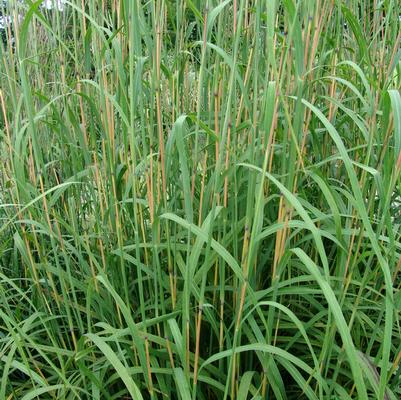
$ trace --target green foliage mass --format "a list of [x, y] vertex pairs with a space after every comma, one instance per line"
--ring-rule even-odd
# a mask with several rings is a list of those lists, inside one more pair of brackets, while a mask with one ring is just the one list
[[394, 400], [401, 399], [401, 276], [401, 180], [401, 29], [399, 0], [175, 0], [71, 0], [49, 10], [42, 1], [0, 1], [3, 22], [0, 45], [0, 400], [61, 399], [224, 399], [366, 399]]

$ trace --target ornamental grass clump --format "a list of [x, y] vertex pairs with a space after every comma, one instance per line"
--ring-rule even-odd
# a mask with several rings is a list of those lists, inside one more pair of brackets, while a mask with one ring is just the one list
[[103, 0], [27, 1], [9, 0], [0, 4], [0, 399], [225, 399], [401, 399], [400, 265], [401, 181], [401, 29], [399, 1], [283, 0], [183, 0], [171, 1]]

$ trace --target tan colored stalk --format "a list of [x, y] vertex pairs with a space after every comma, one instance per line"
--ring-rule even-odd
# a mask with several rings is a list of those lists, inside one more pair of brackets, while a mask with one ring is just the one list
[[[284, 233], [284, 228], [277, 230], [276, 236], [274, 256], [272, 272], [272, 280], [273, 282], [276, 278], [276, 273], [278, 264], [281, 256], [281, 252], [282, 244]], [[277, 222], [278, 224], [283, 222], [283, 218], [285, 214], [285, 210], [284, 197], [280, 196], [279, 206], [278, 213]]]
[[33, 153], [32, 141], [30, 137], [28, 143], [29, 152], [28, 163], [28, 167], [29, 175], [31, 183], [33, 183], [34, 186], [37, 186], [36, 176], [35, 167], [35, 163]]
[[223, 195], [224, 201], [224, 207], [227, 208], [228, 202], [228, 175], [227, 175], [229, 164], [230, 143], [231, 137], [231, 130], [232, 126], [230, 121], [228, 127], [227, 136], [226, 149], [225, 170], [226, 174], [224, 182], [224, 197]]
[[147, 185], [147, 189], [148, 203], [150, 215], [150, 220], [151, 224], [153, 224], [154, 218], [154, 206], [153, 185], [153, 150], [151, 146], [150, 151], [150, 169], [147, 173], [146, 181]]
[[166, 336], [166, 345], [169, 356], [170, 364], [172, 369], [176, 368], [175, 367], [175, 365], [173, 355], [171, 348], [169, 339]]
[[[394, 46], [393, 47], [392, 53], [391, 55], [390, 62], [388, 65], [388, 67], [386, 73], [386, 78], [385, 76], [386, 81], [388, 81], [390, 72], [394, 62], [394, 59], [400, 47], [401, 35], [401, 30], [400, 30], [397, 36], [397, 38]], [[384, 64], [384, 63], [385, 62], [381, 63]]]
[[85, 0], [81, 0], [81, 4], [82, 12], [81, 17], [82, 15], [83, 32], [82, 31], [83, 37], [85, 37], [87, 29], [86, 23], [85, 10]]
[[145, 339], [145, 344], [146, 360], [148, 376], [149, 385], [148, 388], [149, 394], [150, 392], [151, 397], [153, 397], [153, 387], [152, 378], [151, 367], [149, 349], [149, 341], [147, 336]]
[[215, 154], [216, 162], [217, 162], [219, 154], [219, 125], [218, 121], [219, 107], [219, 93], [217, 90], [214, 94], [214, 128], [217, 138], [216, 142], [215, 143]]
[[195, 387], [197, 385], [198, 377], [198, 373], [199, 353], [199, 349], [201, 330], [202, 315], [202, 311], [203, 309], [201, 304], [200, 304], [198, 312], [197, 320], [196, 325], [196, 339], [195, 348], [194, 369], [194, 383]]
[[[163, 197], [165, 196], [166, 190], [165, 164], [165, 156], [163, 132], [163, 126], [161, 106], [160, 95], [160, 78], [161, 76], [160, 71], [162, 39], [162, 28], [160, 25], [159, 15], [156, 27], [156, 57], [156, 66], [157, 86], [155, 90], [156, 94], [157, 121], [158, 125], [159, 145], [159, 156], [161, 165], [162, 179]], [[162, 14], [162, 9], [158, 11]]]
[[[250, 75], [251, 67], [251, 63], [253, 59], [254, 46], [253, 48], [252, 46], [249, 56], [247, 66], [245, 73], [244, 82], [244, 87], [246, 87]], [[240, 121], [241, 113], [243, 105], [244, 97], [244, 92], [242, 92], [241, 95], [237, 114], [235, 123], [235, 127], [237, 127]]]

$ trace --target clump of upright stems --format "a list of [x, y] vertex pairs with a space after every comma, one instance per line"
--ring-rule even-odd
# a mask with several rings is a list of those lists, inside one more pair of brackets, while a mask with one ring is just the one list
[[248, 0], [203, 1], [71, 0], [64, 3], [7, 1], [0, 4], [0, 399], [299, 399], [397, 399], [401, 398], [400, 283], [401, 250], [400, 235], [401, 108], [400, 19], [396, 1]]

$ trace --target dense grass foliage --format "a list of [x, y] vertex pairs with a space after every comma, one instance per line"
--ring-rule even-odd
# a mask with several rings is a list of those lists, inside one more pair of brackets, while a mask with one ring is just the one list
[[401, 66], [399, 0], [175, 0], [69, 0], [52, 8], [49, 1], [1, 1], [2, 20], [0, 59], [0, 399], [362, 399], [401, 399], [400, 242], [401, 202]]

